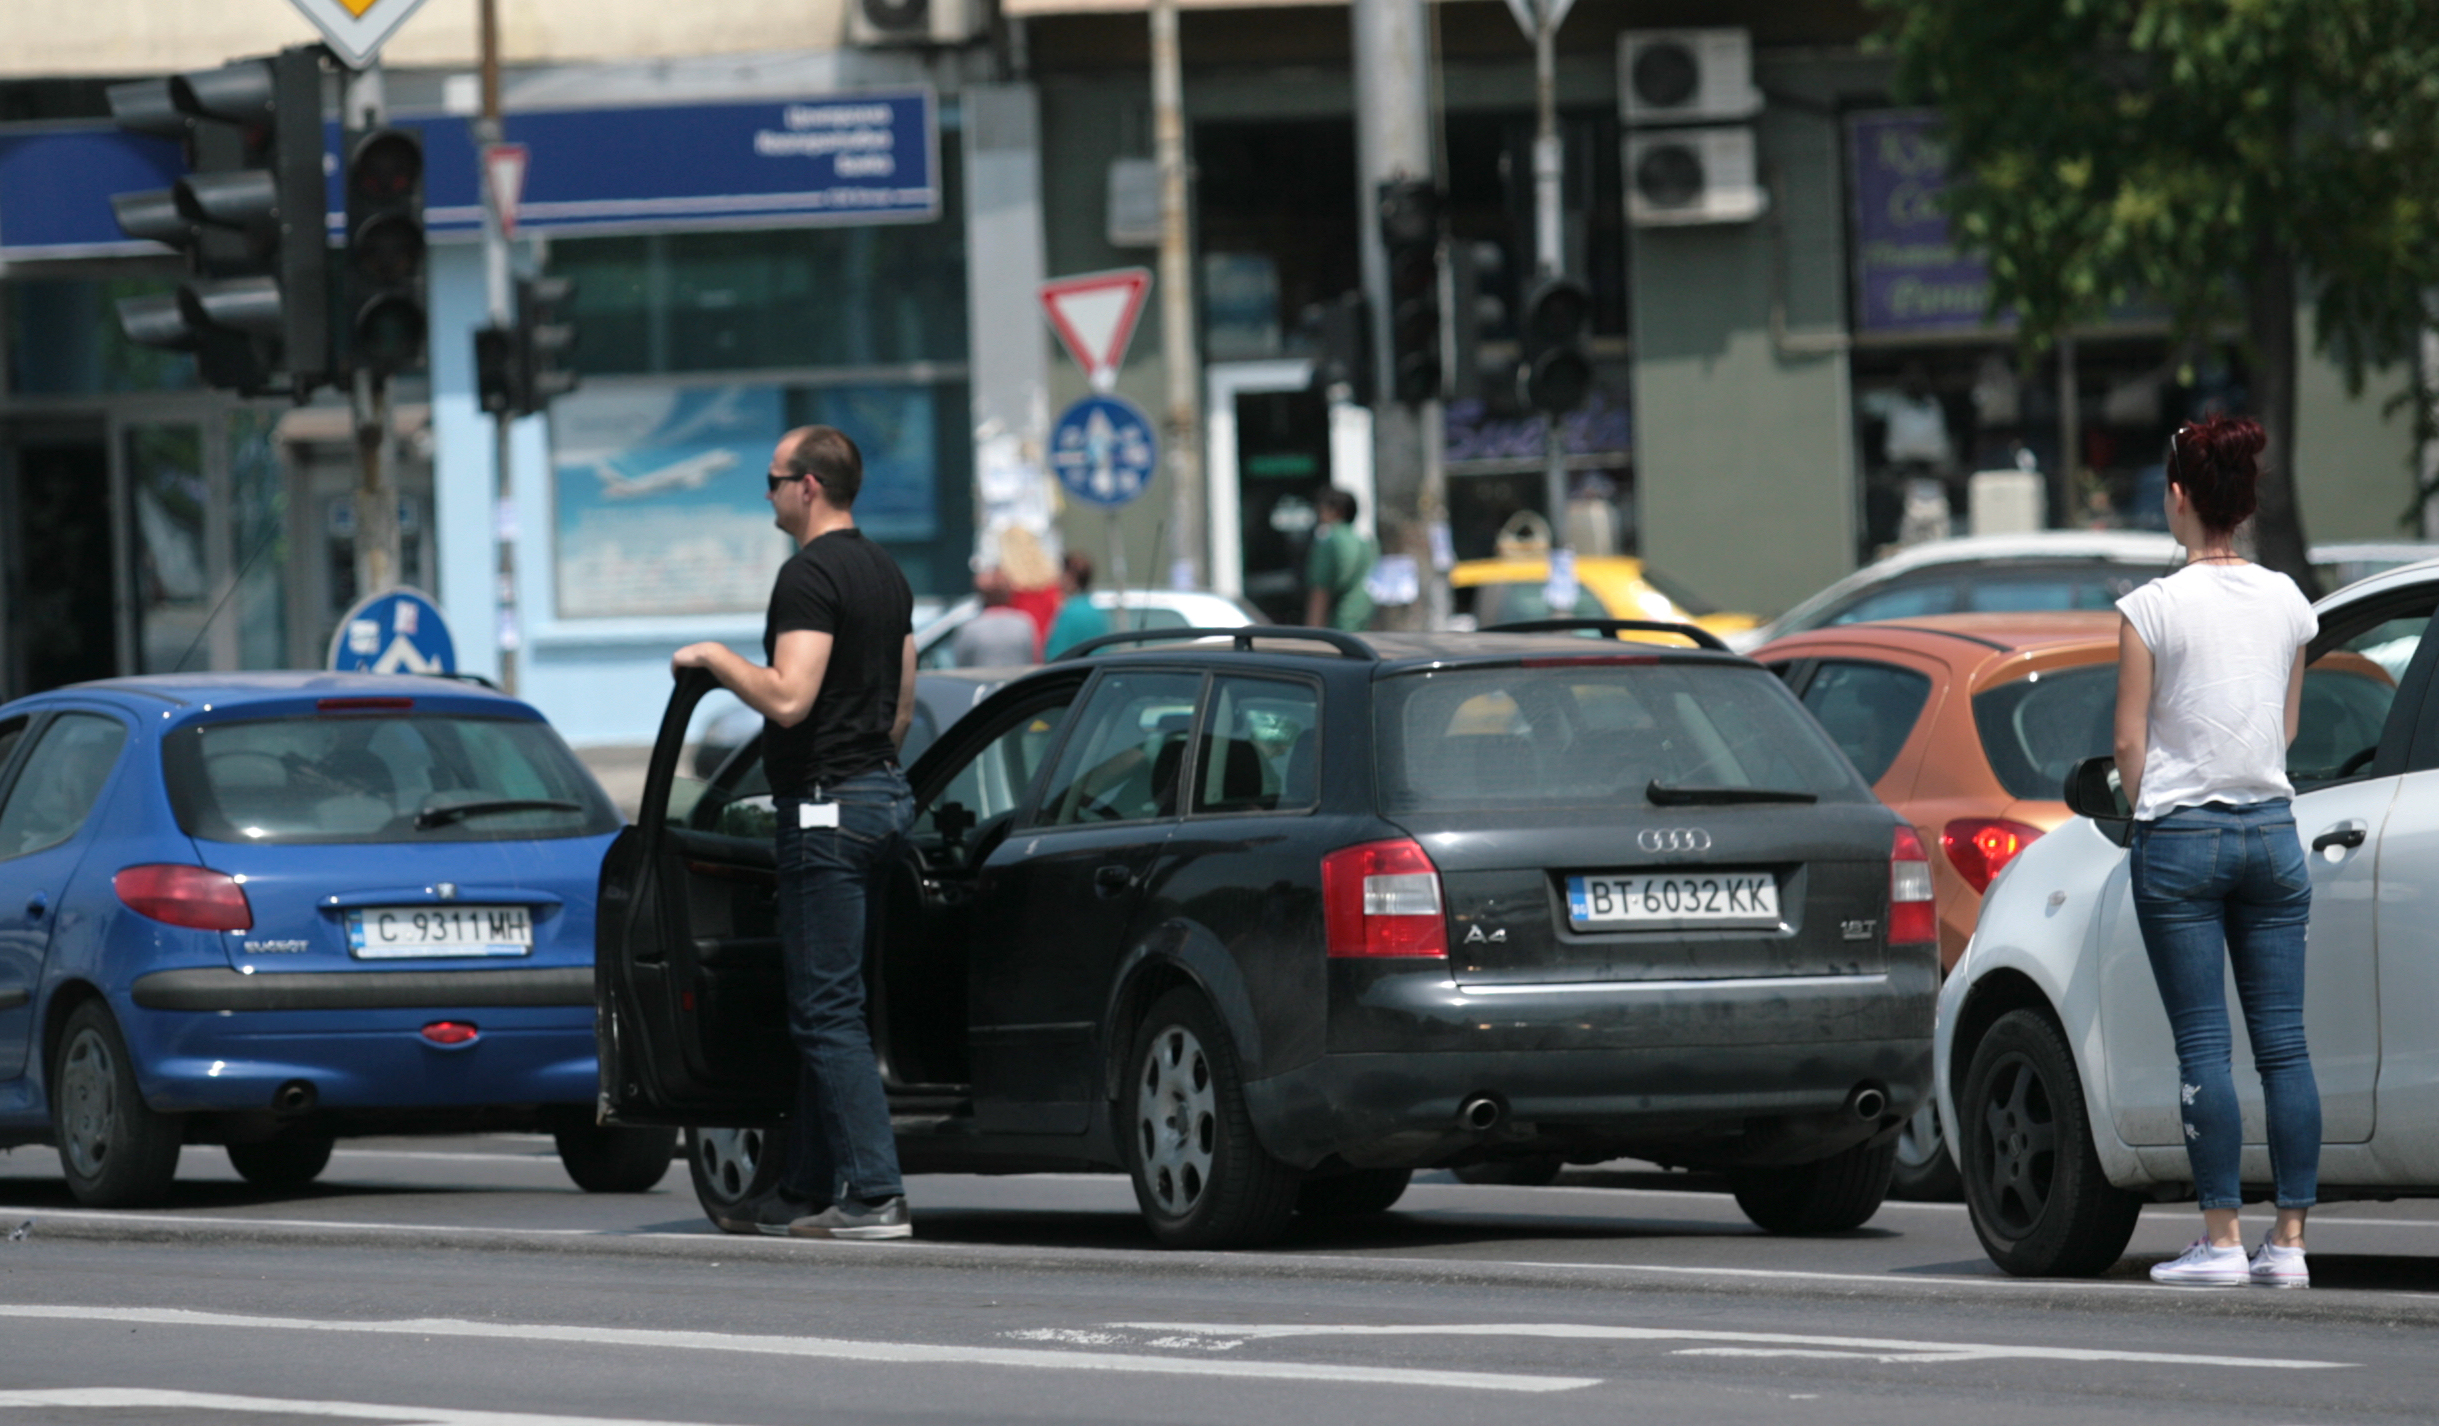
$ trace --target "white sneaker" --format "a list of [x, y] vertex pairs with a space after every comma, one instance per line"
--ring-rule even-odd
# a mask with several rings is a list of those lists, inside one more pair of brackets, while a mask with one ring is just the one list
[[2279, 1288], [2306, 1288], [2311, 1283], [2304, 1248], [2279, 1247], [2265, 1237], [2263, 1244], [2250, 1260], [2250, 1282], [2256, 1286]]
[[2177, 1258], [2156, 1264], [2149, 1271], [2154, 1282], [2172, 1285], [2203, 1286], [2239, 1286], [2252, 1281], [2252, 1271], [2242, 1246], [2214, 1247], [2205, 1240], [2197, 1240]]

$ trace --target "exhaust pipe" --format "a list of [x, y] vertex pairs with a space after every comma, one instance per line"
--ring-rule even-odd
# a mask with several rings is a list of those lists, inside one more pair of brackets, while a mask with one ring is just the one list
[[1463, 1101], [1458, 1110], [1458, 1122], [1461, 1128], [1476, 1131], [1486, 1131], [1496, 1126], [1503, 1115], [1503, 1108], [1499, 1101], [1487, 1095], [1478, 1094]]
[[300, 1114], [312, 1110], [318, 1099], [317, 1089], [310, 1080], [295, 1079], [284, 1083], [274, 1092], [273, 1107], [281, 1113]]
[[1846, 1108], [1857, 1118], [1868, 1122], [1878, 1120], [1886, 1110], [1888, 1101], [1885, 1092], [1875, 1085], [1865, 1084], [1857, 1087], [1850, 1095]]

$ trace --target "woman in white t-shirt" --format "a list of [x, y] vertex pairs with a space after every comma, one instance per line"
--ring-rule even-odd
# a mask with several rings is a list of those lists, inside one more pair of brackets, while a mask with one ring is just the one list
[[[2121, 654], [2114, 757], [2133, 810], [2132, 881], [2137, 918], [2177, 1047], [2183, 1132], [2205, 1222], [2205, 1235], [2181, 1256], [2151, 1269], [2155, 1281], [2187, 1285], [2307, 1286], [2303, 1221], [2316, 1196], [2322, 1109], [2307, 1052], [2302, 1014], [2310, 882], [2292, 814], [2284, 752], [2297, 731], [2306, 645], [2317, 632], [2317, 618], [2291, 579], [2248, 562], [2233, 546], [2234, 530], [2254, 512], [2263, 430], [2251, 420], [2218, 418], [2178, 429], [2166, 454], [2168, 526], [2190, 557], [2182, 569], [2119, 600]], [[2275, 1228], [2248, 1260], [2238, 1222], [2242, 1129], [2232, 1074], [2224, 982], [2231, 962], [2263, 1086], [2277, 1211]]]

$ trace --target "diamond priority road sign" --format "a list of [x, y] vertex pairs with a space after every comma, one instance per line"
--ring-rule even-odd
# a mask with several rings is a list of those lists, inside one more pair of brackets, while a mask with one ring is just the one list
[[289, 0], [292, 5], [319, 29], [334, 53], [351, 69], [368, 69], [389, 37], [424, 4], [426, 0]]

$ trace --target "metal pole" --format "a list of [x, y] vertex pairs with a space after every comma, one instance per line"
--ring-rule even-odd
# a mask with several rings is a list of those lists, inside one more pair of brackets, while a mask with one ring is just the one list
[[[1564, 11], [1543, 0], [1535, 8], [1534, 38], [1537, 102], [1537, 127], [1533, 150], [1536, 262], [1544, 276], [1563, 275], [1566, 267], [1563, 230], [1563, 146], [1556, 115], [1555, 35]], [[1568, 484], [1560, 416], [1546, 413], [1543, 419], [1545, 501], [1548, 509], [1552, 552], [1568, 546], [1567, 523]]]
[[[485, 149], [504, 140], [498, 46], [497, 0], [480, 0], [480, 53], [481, 113], [474, 127], [483, 198], [485, 271], [489, 320], [494, 327], [507, 328], [515, 323], [512, 256], [497, 192], [492, 184]], [[521, 644], [516, 595], [515, 545], [510, 533], [517, 529], [512, 464], [513, 412], [498, 412], [494, 424], [496, 600], [497, 667], [501, 689], [513, 695], [518, 691], [517, 653]]]
[[[356, 518], [355, 550], [358, 596], [390, 590], [398, 585], [401, 560], [397, 494], [388, 456], [392, 433], [386, 378], [359, 370], [355, 378], [352, 398], [360, 481], [355, 496]], [[384, 120], [386, 107], [381, 67], [376, 63], [350, 77], [344, 97], [343, 129], [361, 132], [378, 127]]]
[[[1438, 581], [1429, 547], [1428, 522], [1445, 518], [1444, 492], [1435, 500], [1429, 492], [1434, 461], [1428, 449], [1444, 439], [1440, 404], [1436, 400], [1409, 406], [1394, 399], [1392, 304], [1386, 250], [1380, 233], [1379, 186], [1394, 179], [1430, 178], [1434, 172], [1429, 85], [1428, 30], [1423, 0], [1353, 0], [1351, 15], [1358, 144], [1358, 192], [1363, 286], [1369, 309], [1375, 363], [1373, 421], [1375, 523], [1383, 551], [1413, 557], [1419, 577]], [[1437, 600], [1428, 594], [1420, 604], [1383, 611], [1384, 627], [1421, 628]]]
[[1196, 355], [1190, 246], [1187, 224], [1186, 160], [1177, 0], [1153, 0], [1150, 7], [1155, 151], [1160, 188], [1161, 240], [1158, 281], [1162, 291], [1162, 349], [1166, 380], [1166, 458], [1172, 481], [1171, 584], [1202, 588], [1206, 583], [1206, 506], [1199, 410], [1199, 363]]

